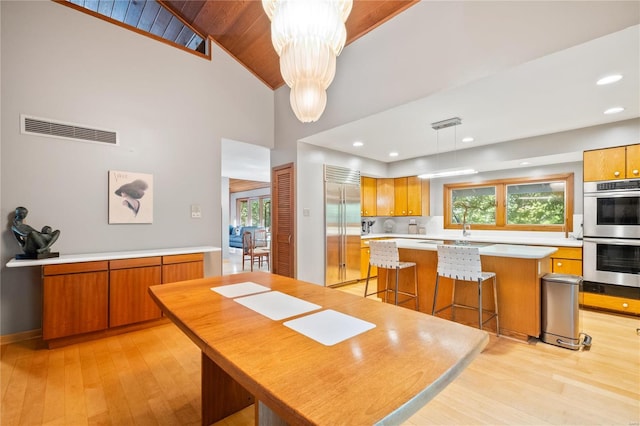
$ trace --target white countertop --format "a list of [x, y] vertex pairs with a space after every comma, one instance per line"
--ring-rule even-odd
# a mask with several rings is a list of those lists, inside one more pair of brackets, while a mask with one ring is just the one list
[[22, 260], [12, 259], [7, 263], [6, 267], [21, 267], [83, 262], [122, 259], [186, 254], [221, 251], [221, 248], [210, 246], [199, 246], [197, 247], [169, 248], [131, 251], [107, 252], [97, 253], [71, 254], [61, 255], [57, 257], [42, 259], [20, 259]]
[[[503, 244], [490, 244], [478, 247], [481, 255], [499, 257], [521, 258], [532, 259], [542, 259], [549, 256], [557, 251], [557, 247], [518, 245]], [[392, 241], [396, 241], [398, 248], [405, 249], [425, 250], [436, 251], [438, 242], [434, 241], [404, 238], [396, 238]]]
[[578, 240], [569, 238], [556, 238], [528, 236], [482, 236], [474, 235], [463, 238], [460, 231], [457, 236], [452, 234], [399, 234], [391, 233], [369, 234], [361, 235], [362, 239], [381, 238], [423, 239], [436, 240], [461, 240], [475, 242], [488, 242], [502, 244], [516, 244], [562, 247], [582, 247], [582, 240]]

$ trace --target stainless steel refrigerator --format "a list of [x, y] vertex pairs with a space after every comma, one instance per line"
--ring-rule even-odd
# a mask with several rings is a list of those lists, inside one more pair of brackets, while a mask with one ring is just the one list
[[325, 165], [324, 170], [325, 200], [325, 226], [326, 250], [325, 285], [329, 286], [347, 282], [360, 280], [360, 272], [361, 235], [360, 206], [360, 172], [340, 167]]

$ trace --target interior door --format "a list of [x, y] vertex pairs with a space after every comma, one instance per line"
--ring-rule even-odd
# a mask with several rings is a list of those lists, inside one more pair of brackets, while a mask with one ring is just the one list
[[272, 231], [271, 239], [272, 273], [295, 278], [295, 233], [295, 224], [294, 171], [293, 162], [285, 165], [272, 168]]

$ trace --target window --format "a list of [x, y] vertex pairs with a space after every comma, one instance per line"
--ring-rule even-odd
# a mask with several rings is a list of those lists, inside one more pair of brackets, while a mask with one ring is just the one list
[[269, 195], [264, 197], [246, 198], [238, 199], [237, 202], [236, 219], [240, 226], [259, 226], [269, 228], [271, 224], [271, 200]]
[[162, 2], [155, 0], [140, 1], [132, 0], [104, 1], [76, 0], [68, 0], [60, 4], [65, 5], [107, 21], [135, 31], [157, 40], [162, 41], [191, 53], [210, 58], [210, 44], [207, 37], [203, 36], [177, 16]]
[[476, 229], [555, 231], [566, 231], [573, 228], [573, 174], [532, 178], [511, 179], [470, 184], [447, 184], [443, 185], [444, 199], [445, 228], [462, 228], [463, 223], [471, 224]]

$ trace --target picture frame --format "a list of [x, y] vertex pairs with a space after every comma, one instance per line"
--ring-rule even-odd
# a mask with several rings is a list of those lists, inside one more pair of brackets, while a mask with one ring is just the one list
[[108, 173], [108, 224], [149, 224], [153, 223], [153, 194], [154, 190], [153, 179], [153, 175], [142, 173], [110, 170]]

